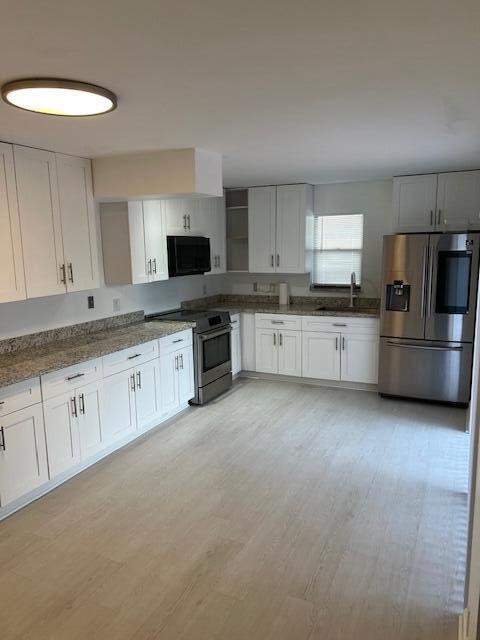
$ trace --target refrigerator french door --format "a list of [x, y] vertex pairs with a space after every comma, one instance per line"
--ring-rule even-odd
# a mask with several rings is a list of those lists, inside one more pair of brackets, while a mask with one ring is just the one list
[[471, 371], [476, 308], [479, 261], [480, 233], [456, 233], [452, 234], [409, 234], [384, 237], [384, 242], [379, 379], [380, 394], [467, 404], [470, 398]]

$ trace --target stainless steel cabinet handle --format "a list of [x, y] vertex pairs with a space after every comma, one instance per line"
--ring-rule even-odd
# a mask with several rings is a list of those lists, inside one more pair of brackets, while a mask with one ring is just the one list
[[279, 343], [281, 347], [283, 343], [282, 333], [280, 333], [279, 336]]
[[284, 323], [284, 321], [275, 320], [271, 320], [271, 324], [283, 325]]
[[147, 263], [147, 275], [151, 275], [152, 273], [152, 262], [150, 258]]
[[84, 373], [78, 373], [67, 377], [66, 380], [69, 381], [82, 377], [86, 374]]
[[179, 360], [178, 356], [179, 355], [175, 356], [175, 370], [177, 370], [178, 372], [179, 366]]
[[345, 327], [348, 325], [345, 323], [332, 323], [333, 326], [340, 327]]
[[336, 337], [335, 340], [335, 349], [337, 352], [338, 348], [338, 337]]
[[433, 210], [430, 210], [430, 226], [433, 226]]
[[76, 398], [74, 397], [72, 397], [70, 401], [71, 403], [71, 413], [73, 417], [77, 417], [78, 416], [77, 411]]
[[187, 230], [186, 213], [185, 215], [184, 213], [183, 218], [183, 226], [184, 230]]
[[273, 345], [276, 346], [276, 333], [273, 333]]
[[463, 351], [463, 346], [449, 347], [433, 346], [425, 345], [403, 344], [390, 341], [386, 341], [388, 345], [402, 348], [417, 349], [423, 350], [442, 351]]
[[66, 284], [67, 283], [66, 276], [66, 269], [65, 264], [63, 264], [59, 266], [61, 276], [60, 277], [60, 281], [62, 284]]
[[438, 209], [437, 221], [437, 225], [440, 225], [441, 221], [441, 209]]
[[191, 230], [191, 223], [190, 214], [187, 215], [188, 223], [188, 230]]
[[0, 449], [4, 451], [6, 450], [5, 441], [4, 426], [0, 427], [0, 437], [1, 435], [0, 444]]
[[139, 371], [138, 370], [136, 374], [137, 378], [137, 386], [140, 390], [141, 388], [141, 372]]
[[81, 414], [85, 414], [85, 402], [84, 395], [83, 393], [79, 395], [79, 409]]
[[180, 368], [183, 370], [184, 369], [183, 354], [181, 354], [179, 355], [180, 361]]
[[130, 378], [131, 384], [131, 390], [134, 391], [136, 390], [135, 382], [135, 378], [134, 374], [131, 374]]
[[155, 257], [153, 260], [153, 273], [156, 274], [157, 272], [157, 262]]
[[135, 353], [137, 354], [132, 355], [127, 358], [129, 360], [131, 360], [141, 356], [143, 354], [139, 353]]
[[274, 256], [272, 253], [271, 258], [271, 266], [274, 267]]
[[344, 352], [345, 348], [345, 339], [346, 338], [342, 337], [342, 349]]
[[68, 266], [69, 280], [72, 284], [74, 282], [73, 269], [73, 264], [71, 262], [67, 264], [69, 265]]
[[179, 343], [179, 342], [183, 342], [184, 339], [176, 339], [172, 341], [172, 344]]
[[276, 266], [279, 267], [280, 265], [280, 257], [278, 253], [277, 255], [276, 262]]

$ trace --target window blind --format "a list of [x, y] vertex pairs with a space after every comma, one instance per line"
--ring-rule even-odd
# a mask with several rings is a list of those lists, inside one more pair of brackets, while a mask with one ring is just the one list
[[350, 284], [351, 273], [355, 271], [357, 284], [361, 284], [361, 277], [363, 242], [363, 226], [364, 218], [363, 214], [343, 214], [339, 215], [314, 216], [313, 268], [313, 285], [345, 286]]

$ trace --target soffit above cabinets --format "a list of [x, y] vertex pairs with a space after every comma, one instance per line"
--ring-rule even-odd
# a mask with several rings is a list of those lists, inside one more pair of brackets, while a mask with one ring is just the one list
[[222, 196], [222, 158], [220, 154], [195, 148], [133, 153], [96, 158], [92, 162], [95, 198], [101, 202], [156, 198], [165, 198], [177, 196]]

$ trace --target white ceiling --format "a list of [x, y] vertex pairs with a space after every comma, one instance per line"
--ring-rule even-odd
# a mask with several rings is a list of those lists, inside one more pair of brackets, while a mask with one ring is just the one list
[[397, 174], [480, 167], [480, 2], [476, 0], [229, 0], [19, 0], [2, 2], [0, 21], [0, 82], [28, 76], [68, 77], [104, 85], [119, 95], [119, 107], [115, 113], [89, 119], [70, 120], [25, 112], [0, 104], [0, 139], [89, 156], [128, 151], [196, 146], [223, 153], [226, 186], [303, 181], [317, 182], [384, 177]]

